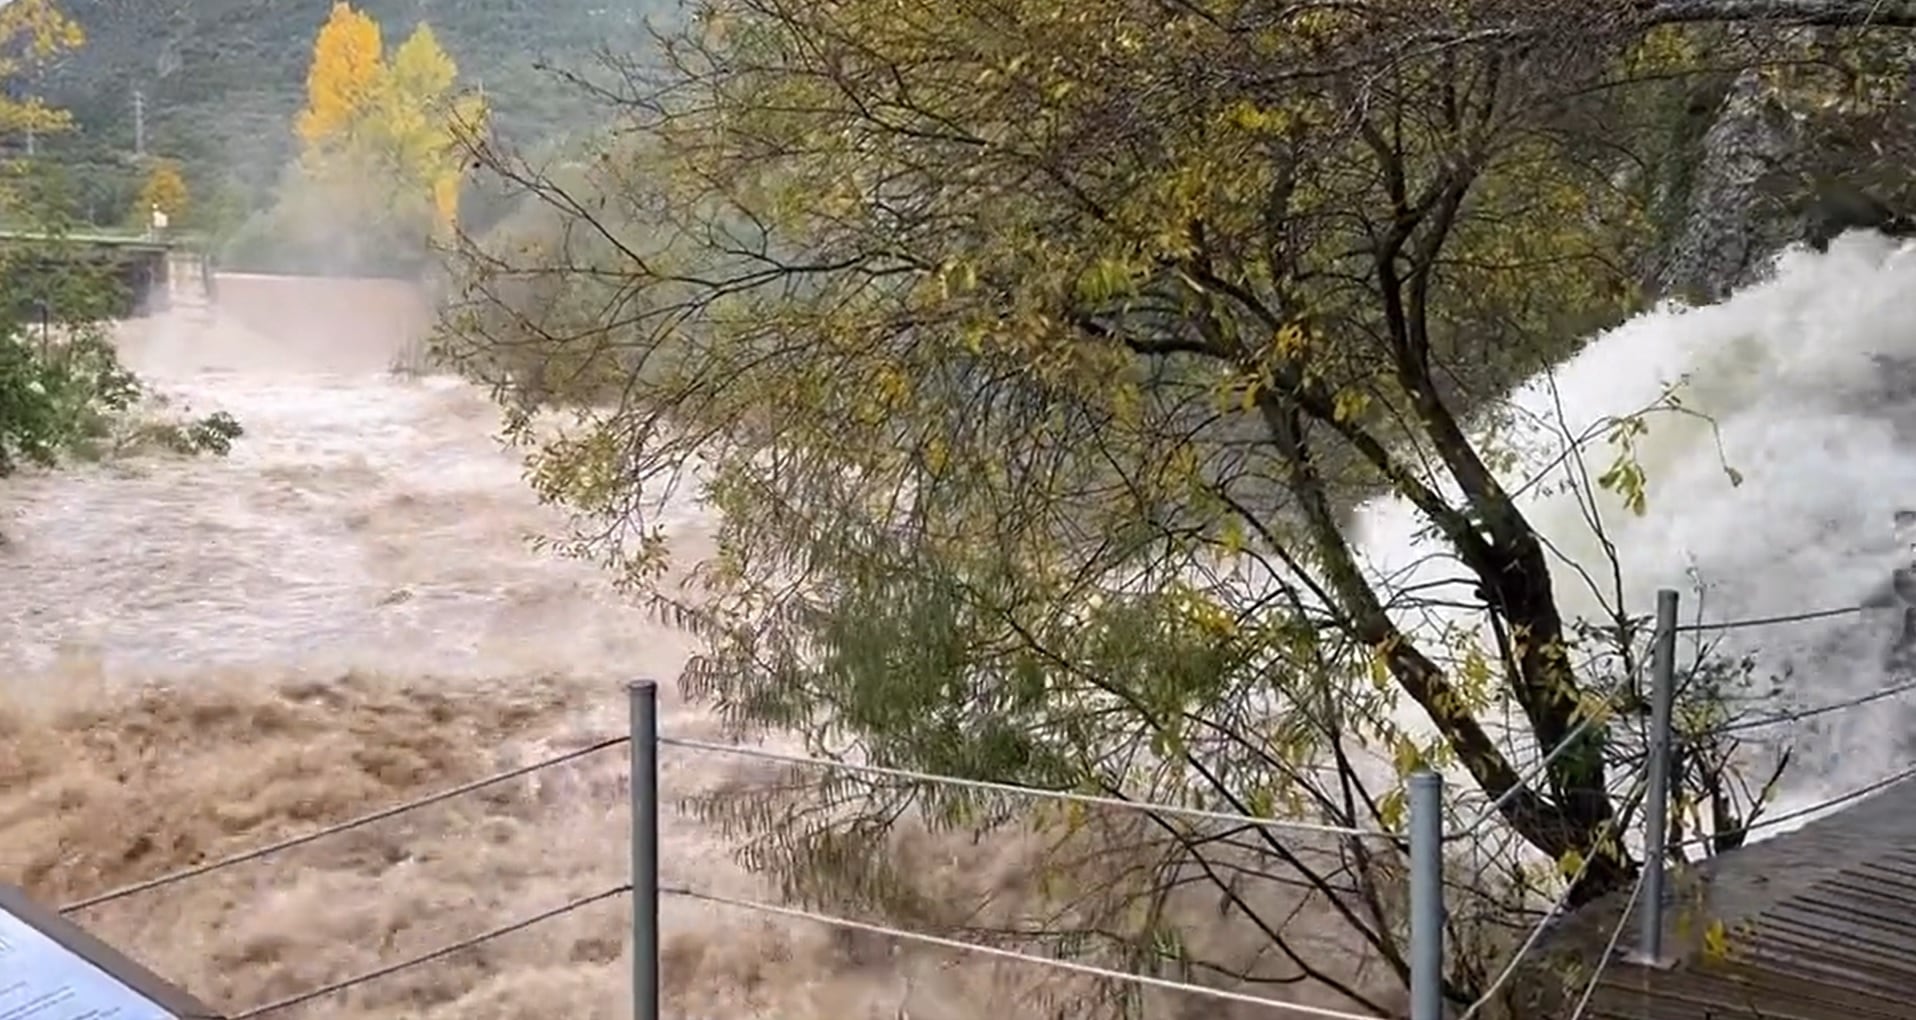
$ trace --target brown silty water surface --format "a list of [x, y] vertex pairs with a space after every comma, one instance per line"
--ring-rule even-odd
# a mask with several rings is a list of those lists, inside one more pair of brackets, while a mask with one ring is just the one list
[[[693, 643], [620, 600], [594, 568], [528, 549], [527, 538], [562, 525], [525, 490], [518, 461], [492, 438], [497, 415], [482, 393], [452, 378], [398, 379], [386, 371], [398, 346], [425, 321], [418, 300], [391, 283], [220, 277], [218, 309], [189, 306], [121, 329], [127, 360], [180, 405], [235, 414], [248, 431], [227, 459], [141, 460], [10, 479], [0, 489], [0, 667], [0, 876], [53, 905], [263, 844], [624, 731], [624, 680], [674, 677]], [[626, 881], [625, 753], [615, 751], [278, 855], [80, 912], [76, 921], [219, 1008], [237, 1011], [416, 954]], [[978, 1017], [1015, 999], [994, 968], [852, 941], [811, 925], [668, 901], [664, 955], [669, 1015], [692, 1017]], [[626, 900], [618, 899], [278, 1016], [591, 1018], [627, 1015]], [[716, 833], [667, 810], [663, 834], [663, 881], [762, 898]], [[661, 769], [668, 798], [740, 780], [739, 765], [664, 751]], [[716, 736], [710, 714], [681, 703], [665, 685], [664, 725], [685, 736]], [[667, 523], [684, 549], [700, 547], [704, 522], [690, 509]], [[955, 854], [928, 867], [979, 873]]]
[[[451, 378], [395, 379], [386, 366], [426, 319], [417, 299], [387, 283], [220, 277], [217, 309], [186, 307], [122, 330], [128, 360], [180, 403], [234, 413], [249, 430], [228, 459], [130, 461], [4, 481], [0, 497], [0, 875], [54, 905], [370, 811], [624, 730], [623, 681], [676, 675], [693, 642], [619, 601], [599, 572], [528, 549], [526, 538], [562, 525], [530, 497], [483, 394]], [[1583, 425], [1654, 404], [1672, 378], [1693, 378], [1684, 423], [1657, 425], [1640, 454], [1663, 493], [1647, 516], [1604, 511], [1632, 598], [1706, 578], [1709, 619], [1748, 619], [1858, 602], [1908, 559], [1884, 526], [1916, 490], [1915, 420], [1906, 386], [1883, 387], [1883, 364], [1916, 365], [1916, 330], [1891, 305], [1916, 278], [1908, 253], [1859, 242], [1783, 261], [1776, 280], [1707, 310], [1659, 309], [1593, 344], [1526, 397]], [[625, 756], [611, 751], [587, 762], [79, 914], [100, 935], [221, 1008], [239, 1010], [363, 972], [626, 881]], [[834, 935], [818, 927], [669, 901], [663, 965], [671, 1017], [886, 1018], [1054, 1017], [1032, 992], [1046, 974]], [[393, 1017], [617, 1017], [626, 1009], [626, 909], [615, 901], [281, 1015]], [[1723, 653], [1763, 652], [1765, 675], [1795, 670], [1787, 705], [1838, 701], [1885, 686], [1887, 634], [1866, 618], [1732, 632]], [[1820, 721], [1777, 810], [1818, 802], [1904, 767], [1910, 718], [1907, 703], [1876, 702]], [[985, 892], [1018, 906], [1037, 837], [917, 841], [901, 848], [907, 873], [954, 904]], [[1270, 993], [1348, 1010], [1352, 1004], [1312, 990], [1261, 936], [1227, 917], [1214, 896], [1182, 905], [1201, 956], [1268, 968]], [[661, 839], [665, 882], [769, 899], [717, 832], [668, 811]], [[1327, 910], [1287, 911], [1281, 888], [1259, 887], [1265, 913], [1310, 929], [1293, 942], [1319, 968], [1372, 987], [1362, 956]], [[1404, 565], [1431, 563], [1413, 507], [1369, 509], [1360, 527], [1373, 570], [1421, 584]], [[1560, 554], [1595, 565], [1587, 508], [1572, 485], [1527, 509]], [[734, 763], [664, 751], [662, 780], [669, 799], [747, 778]], [[1147, 1001], [1150, 1018], [1283, 1015], [1188, 999]], [[664, 726], [685, 736], [716, 736], [711, 714], [679, 702], [666, 686]], [[709, 524], [690, 506], [665, 522], [681, 553], [699, 556]], [[1748, 483], [1725, 481], [1726, 456]]]

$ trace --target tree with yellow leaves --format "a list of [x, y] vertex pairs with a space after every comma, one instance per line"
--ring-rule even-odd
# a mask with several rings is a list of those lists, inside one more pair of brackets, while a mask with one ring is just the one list
[[[1629, 66], [1655, 30], [1713, 17], [1916, 20], [1908, 4], [1414, 0], [1351, 4], [1128, 0], [709, 0], [644, 73], [601, 93], [614, 144], [582, 156], [583, 183], [483, 150], [484, 162], [551, 214], [538, 244], [475, 247], [450, 354], [462, 363], [543, 350], [560, 371], [525, 377], [603, 382], [556, 433], [517, 415], [539, 493], [583, 517], [571, 551], [615, 566], [707, 642], [681, 683], [739, 728], [797, 729], [810, 745], [922, 772], [1287, 818], [1343, 833], [1404, 827], [1407, 774], [1425, 765], [1455, 770], [1481, 843], [1456, 924], [1539, 882], [1504, 844], [1564, 866], [1549, 890], [1578, 905], [1631, 885], [1640, 728], [1632, 724], [1638, 626], [1608, 565], [1581, 562], [1574, 590], [1552, 573], [1562, 549], [1527, 520], [1526, 489], [1573, 491], [1592, 517], [1645, 513], [1645, 475], [1630, 453], [1641, 415], [1588, 444], [1478, 402], [1634, 303], [1632, 271], [1649, 231], [1633, 191], [1662, 132], [1644, 113], [1663, 75]], [[1381, 841], [1289, 837], [1264, 827], [1026, 812], [963, 793], [840, 778], [718, 798], [710, 814], [751, 835], [751, 860], [807, 901], [841, 900], [1068, 951], [1268, 986], [1315, 986], [1374, 1016], [1394, 1006], [1303, 951], [1329, 937], [1404, 975], [1398, 851]], [[884, 835], [897, 824], [983, 829], [1029, 823], [1045, 833], [1037, 907], [955, 904], [910, 885]], [[1446, 576], [1384, 573], [1347, 515], [1353, 501], [1381, 492], [1413, 506]], [[688, 598], [656, 516], [677, 483], [696, 481], [721, 523]], [[1734, 833], [1764, 810], [1764, 797], [1711, 792], [1688, 751], [1677, 784]], [[1484, 973], [1452, 971], [1444, 990], [1464, 1007], [1491, 984]], [[1565, 454], [1533, 478], [1510, 437]], [[1601, 588], [1614, 616], [1575, 619], [1584, 590]], [[1290, 931], [1304, 896], [1328, 906]], [[1227, 924], [1258, 947], [1238, 955]]]
[[333, 199], [354, 201], [359, 219], [377, 218], [399, 228], [420, 222], [434, 236], [448, 236], [455, 224], [463, 164], [453, 152], [456, 130], [483, 115], [478, 103], [455, 92], [457, 68], [428, 25], [421, 23], [389, 57], [383, 51], [380, 27], [374, 19], [340, 0], [316, 40], [313, 63], [308, 76], [308, 101], [295, 126], [305, 146], [302, 162], [306, 175], [326, 184]]
[[176, 225], [183, 220], [189, 205], [189, 191], [178, 161], [171, 159], [157, 159], [152, 162], [141, 189], [135, 214], [135, 222], [144, 222], [154, 209], [162, 212]]
[[453, 150], [458, 129], [476, 122], [482, 112], [476, 97], [453, 94], [457, 68], [428, 25], [422, 23], [392, 55], [376, 109], [376, 126], [405, 181], [424, 183], [426, 197], [432, 208], [436, 230], [443, 236], [455, 225], [463, 162]]
[[351, 129], [368, 108], [384, 76], [380, 27], [370, 16], [342, 1], [335, 3], [315, 42], [314, 57], [307, 76], [308, 105], [297, 117], [296, 131], [310, 150], [332, 143]]
[[[84, 31], [49, 0], [12, 0], [0, 8], [0, 81], [11, 81], [56, 58], [84, 44]], [[47, 106], [39, 99], [0, 96], [0, 131], [10, 135], [29, 131], [44, 134], [66, 129], [72, 124], [68, 112]]]

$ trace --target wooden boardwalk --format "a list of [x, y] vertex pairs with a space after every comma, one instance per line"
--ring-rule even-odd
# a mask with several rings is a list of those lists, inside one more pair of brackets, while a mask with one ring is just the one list
[[[1916, 1020], [1916, 779], [1910, 779], [1798, 830], [1722, 856], [1688, 873], [1672, 875], [1665, 901], [1665, 948], [1674, 963], [1661, 969], [1633, 963], [1636, 917], [1619, 917], [1627, 895], [1594, 904], [1545, 940], [1537, 970], [1520, 982], [1509, 1016], [1526, 1020], [1863, 1020]], [[1581, 1015], [1576, 1012], [1590, 973], [1620, 919], [1630, 924]]]

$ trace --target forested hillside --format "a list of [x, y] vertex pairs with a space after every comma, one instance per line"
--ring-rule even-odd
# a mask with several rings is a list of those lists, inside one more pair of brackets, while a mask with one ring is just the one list
[[[314, 37], [330, 11], [330, 0], [74, 0], [65, 6], [87, 32], [87, 44], [28, 86], [73, 112], [81, 133], [58, 144], [95, 167], [93, 188], [105, 188], [110, 169], [134, 149], [134, 92], [144, 94], [147, 148], [183, 159], [202, 196], [229, 204], [253, 203], [271, 186], [294, 151], [291, 122], [301, 103]], [[485, 88], [500, 132], [523, 142], [536, 142], [576, 121], [582, 107], [568, 89], [536, 66], [545, 59], [576, 67], [603, 46], [629, 50], [644, 36], [644, 18], [672, 7], [670, 0], [611, 5], [599, 0], [371, 0], [358, 6], [376, 19], [393, 45], [424, 20], [461, 68], [463, 83]], [[117, 206], [120, 195], [98, 198], [101, 207]]]

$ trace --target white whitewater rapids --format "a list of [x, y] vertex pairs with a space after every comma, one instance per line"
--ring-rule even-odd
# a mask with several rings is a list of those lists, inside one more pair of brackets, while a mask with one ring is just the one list
[[[386, 371], [391, 345], [350, 328], [354, 308], [338, 302], [302, 340], [264, 336], [182, 315], [127, 326], [125, 348], [131, 365], [199, 411], [228, 410], [248, 429], [228, 459], [126, 463], [0, 481], [0, 692], [87, 701], [80, 678], [189, 680], [202, 670], [278, 676], [355, 669], [407, 678], [482, 677], [529, 689], [558, 674], [614, 684], [637, 675], [673, 676], [692, 643], [621, 602], [599, 571], [528, 549], [523, 539], [562, 524], [527, 492], [519, 463], [490, 438], [498, 419], [483, 394], [453, 379], [395, 380]], [[1859, 603], [1881, 592], [1910, 555], [1891, 529], [1895, 512], [1916, 506], [1916, 319], [1905, 309], [1916, 288], [1916, 259], [1878, 236], [1847, 236], [1826, 255], [1786, 254], [1774, 279], [1708, 309], [1652, 311], [1608, 334], [1515, 399], [1542, 421], [1566, 420], [1569, 432], [1644, 408], [1681, 379], [1684, 406], [1715, 421], [1657, 414], [1639, 445], [1648, 480], [1648, 515], [1634, 518], [1605, 494], [1602, 518], [1618, 548], [1625, 605], [1647, 613], [1657, 587], [1710, 586], [1701, 611], [1708, 620], [1766, 616]], [[907, 1000], [913, 1020], [953, 1020], [986, 1000], [983, 980], [926, 956], [914, 996], [904, 957], [864, 956], [818, 933], [772, 939], [763, 919], [703, 914], [681, 904], [667, 926], [685, 957], [672, 966], [716, 1002], [743, 988], [766, 1003], [763, 1012], [717, 1006], [699, 1015], [890, 1016]], [[1758, 651], [1766, 671], [1792, 670], [1787, 699], [1815, 705], [1879, 689], [1901, 616], [1890, 610], [1731, 633], [1727, 648]], [[1830, 715], [1805, 728], [1784, 811], [1866, 785], [1916, 760], [1906, 697]], [[1407, 570], [1430, 550], [1406, 507], [1385, 501], [1359, 515], [1369, 566], [1386, 575]], [[671, 818], [663, 836], [667, 881], [705, 881], [725, 858], [724, 836], [687, 818]], [[1584, 514], [1567, 495], [1531, 495], [1526, 510], [1560, 553], [1606, 577]], [[381, 913], [382, 901], [324, 874], [283, 873], [342, 916]], [[522, 858], [499, 854], [482, 887], [503, 889], [546, 866], [550, 845]], [[674, 789], [731, 782], [730, 763], [675, 759]], [[1567, 610], [1595, 614], [1600, 600], [1568, 566], [1557, 577]], [[689, 506], [666, 523], [674, 541], [695, 550], [711, 523]], [[686, 735], [710, 735], [708, 713], [669, 698], [667, 725]], [[549, 961], [508, 967], [529, 982], [557, 979]], [[215, 804], [168, 804], [169, 817], [218, 816]], [[183, 890], [213, 918], [228, 892]], [[606, 968], [591, 1001], [615, 1002], [616, 968]], [[988, 871], [941, 850], [939, 866], [952, 874]], [[329, 951], [318, 943], [287, 956], [286, 968]], [[282, 301], [257, 284], [254, 303], [268, 313]], [[1608, 457], [1600, 439], [1590, 453], [1594, 474]], [[244, 301], [243, 287], [222, 287], [222, 302]], [[993, 848], [1009, 872], [1024, 858]], [[735, 876], [726, 888], [749, 895], [750, 880]], [[284, 977], [270, 959], [254, 970]]]
[[[1821, 256], [1793, 249], [1780, 256], [1774, 278], [1710, 307], [1653, 310], [1592, 341], [1580, 354], [1512, 394], [1520, 418], [1534, 422], [1528, 465], [1504, 479], [1513, 487], [1532, 477], [1560, 483], [1565, 468], [1548, 469], [1574, 436], [1597, 435], [1583, 446], [1589, 480], [1604, 471], [1613, 454], [1603, 422], [1650, 407], [1673, 388], [1686, 413], [1653, 413], [1637, 442], [1637, 458], [1647, 474], [1647, 513], [1636, 517], [1614, 495], [1591, 486], [1533, 486], [1523, 500], [1525, 512], [1560, 557], [1553, 579], [1567, 617], [1606, 618], [1620, 577], [1623, 604], [1632, 614], [1649, 615], [1659, 587], [1681, 592], [1683, 622], [1762, 618], [1861, 604], [1888, 589], [1893, 570], [1911, 562], [1893, 527], [1896, 513], [1916, 506], [1916, 320], [1908, 304], [1916, 289], [1916, 254], [1874, 234], [1850, 234]], [[1900, 609], [1723, 632], [1718, 654], [1758, 656], [1757, 681], [1787, 672], [1780, 702], [1758, 710], [1769, 713], [1857, 698], [1895, 683], [1886, 662], [1902, 626]], [[1867, 785], [1916, 764], [1914, 693], [1751, 735], [1794, 740], [1797, 758], [1773, 812], [1788, 813]], [[1400, 585], [1460, 575], [1454, 563], [1418, 561], [1434, 548], [1416, 511], [1394, 499], [1367, 507], [1359, 518], [1369, 568]], [[1589, 518], [1591, 503], [1617, 551], [1615, 575]], [[1678, 655], [1695, 654], [1695, 638], [1684, 637]]]
[[[616, 673], [657, 642], [590, 568], [530, 552], [523, 541], [560, 523], [531, 503], [516, 462], [487, 437], [497, 419], [482, 394], [452, 379], [394, 380], [384, 371], [392, 353], [386, 341], [298, 337], [281, 344], [237, 328], [180, 316], [127, 326], [127, 358], [160, 387], [197, 407], [232, 411], [249, 430], [228, 460], [101, 469], [6, 482], [0, 529], [11, 541], [0, 599], [0, 666], [18, 675], [44, 675], [62, 658], [88, 659], [125, 676], [150, 677], [216, 665], [313, 665], [462, 672], [511, 664]], [[1513, 396], [1528, 417], [1574, 435], [1652, 404], [1674, 384], [1691, 415], [1653, 414], [1637, 454], [1648, 475], [1648, 514], [1633, 517], [1609, 493], [1598, 493], [1603, 524], [1618, 548], [1625, 605], [1647, 614], [1659, 586], [1684, 591], [1686, 620], [1697, 611], [1696, 580], [1708, 587], [1700, 608], [1706, 619], [1761, 617], [1858, 603], [1883, 590], [1909, 554], [1891, 530], [1896, 511], [1916, 506], [1916, 321], [1905, 304], [1916, 288], [1916, 258], [1877, 235], [1851, 234], [1824, 255], [1786, 252], [1773, 279], [1705, 309], [1664, 309], [1640, 315]], [[1765, 671], [1793, 670], [1788, 699], [1802, 705], [1857, 696], [1886, 684], [1884, 658], [1901, 625], [1893, 610], [1727, 634], [1722, 651], [1759, 650]], [[1802, 729], [1789, 801], [1807, 803], [1887, 776], [1913, 757], [1908, 699], [1887, 699]], [[1384, 501], [1359, 514], [1368, 565], [1402, 584], [1444, 568], [1442, 561], [1409, 569], [1431, 551], [1420, 518], [1401, 502]], [[1577, 500], [1563, 488], [1526, 497], [1526, 511], [1559, 553], [1608, 586], [1604, 556]], [[1558, 593], [1570, 615], [1601, 615], [1597, 591], [1568, 566], [1558, 569]], [[1610, 451], [1600, 437], [1585, 449], [1592, 477], [1603, 469]], [[688, 506], [669, 524], [690, 535], [706, 523]], [[566, 650], [522, 639], [527, 632], [563, 639]], [[1563, 440], [1539, 430], [1545, 456]]]
[[185, 414], [227, 410], [246, 428], [229, 457], [162, 462], [131, 461], [0, 482], [0, 533], [8, 537], [0, 599], [0, 669], [14, 676], [47, 675], [62, 659], [91, 661], [109, 676], [141, 680], [181, 676], [206, 668], [329, 669], [458, 675], [549, 671], [620, 676], [656, 644], [657, 632], [612, 592], [608, 579], [589, 566], [532, 550], [528, 540], [564, 524], [531, 497], [518, 460], [491, 437], [499, 417], [484, 393], [452, 377], [392, 378], [386, 337], [341, 311], [338, 343], [319, 350], [180, 313], [122, 325], [120, 342], [128, 363]]

